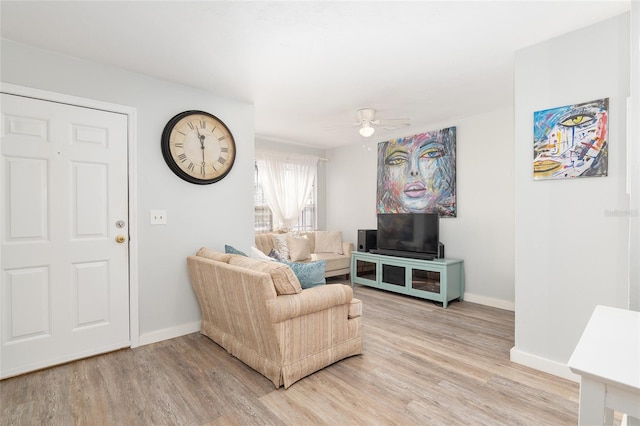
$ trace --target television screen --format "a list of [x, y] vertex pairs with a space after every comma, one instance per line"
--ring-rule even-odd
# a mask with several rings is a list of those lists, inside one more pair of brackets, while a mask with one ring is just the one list
[[377, 243], [378, 250], [386, 251], [392, 250], [432, 255], [437, 255], [438, 251], [439, 235], [439, 218], [437, 213], [420, 213], [412, 214], [408, 213], [394, 214], [388, 214], [378, 214]]

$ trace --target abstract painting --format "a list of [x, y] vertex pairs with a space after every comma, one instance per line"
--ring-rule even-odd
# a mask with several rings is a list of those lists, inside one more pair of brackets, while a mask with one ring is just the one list
[[533, 172], [534, 180], [555, 179], [582, 177], [607, 176], [608, 170], [608, 114], [609, 98], [603, 98], [598, 100], [534, 112], [534, 147]]
[[437, 213], [442, 217], [456, 217], [456, 126], [445, 129], [423, 133], [379, 143], [378, 148], [377, 187], [377, 213]]

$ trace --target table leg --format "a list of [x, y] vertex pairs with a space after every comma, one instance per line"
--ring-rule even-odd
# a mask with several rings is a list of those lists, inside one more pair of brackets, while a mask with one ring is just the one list
[[603, 425], [605, 420], [605, 384], [590, 379], [583, 376], [581, 378], [579, 402], [579, 426], [588, 426]]

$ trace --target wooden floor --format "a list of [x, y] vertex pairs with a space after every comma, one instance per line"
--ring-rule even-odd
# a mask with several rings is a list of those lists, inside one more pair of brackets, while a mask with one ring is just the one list
[[133, 349], [128, 349], [5, 380], [0, 383], [0, 421], [2, 425], [251, 425], [255, 424], [278, 425], [577, 425], [578, 402], [578, 384], [509, 362], [509, 351], [514, 344], [514, 313], [467, 302], [454, 302], [446, 309], [431, 302], [356, 285], [355, 293], [364, 303], [363, 324], [364, 354], [341, 361], [297, 382], [287, 390], [274, 388], [272, 383], [231, 356], [210, 340], [197, 333]]

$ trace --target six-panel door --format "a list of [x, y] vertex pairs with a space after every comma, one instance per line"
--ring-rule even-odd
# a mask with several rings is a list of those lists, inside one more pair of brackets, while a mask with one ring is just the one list
[[128, 217], [127, 162], [127, 115], [5, 94], [1, 94], [2, 173], [1, 210], [2, 269], [1, 280], [1, 353], [0, 377], [6, 377], [72, 360], [129, 346]]

